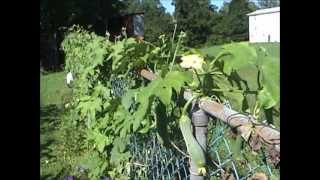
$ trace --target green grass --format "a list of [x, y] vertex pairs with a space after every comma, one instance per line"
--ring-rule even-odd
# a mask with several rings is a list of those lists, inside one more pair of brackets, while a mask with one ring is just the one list
[[[75, 169], [82, 157], [83, 153], [88, 153], [84, 150], [83, 145], [81, 140], [85, 133], [77, 128], [70, 119], [70, 113], [67, 109], [61, 108], [56, 105], [48, 105], [40, 108], [40, 175], [40, 179], [45, 180], [65, 179], [66, 176], [71, 175], [78, 177], [82, 176], [82, 180], [87, 179], [85, 173], [78, 173]], [[80, 180], [81, 178], [76, 178]]]
[[265, 48], [267, 51], [268, 52], [269, 52], [271, 56], [278, 57], [280, 57], [280, 43], [253, 43], [250, 45], [253, 45], [255, 47], [260, 47], [258, 46], [262, 47], [261, 46]]
[[211, 56], [216, 56], [222, 49], [222, 45], [218, 45], [218, 46], [205, 47], [199, 50], [203, 53], [203, 54]]
[[[263, 47], [269, 52], [271, 56], [278, 57], [280, 57], [280, 43], [251, 43], [252, 46], [257, 47]], [[211, 56], [216, 56], [222, 49], [223, 45], [219, 45], [215, 46], [205, 47], [199, 50], [201, 51], [201, 52], [206, 55]]]
[[64, 167], [61, 163], [57, 162], [55, 158], [59, 144], [59, 139], [58, 135], [60, 131], [58, 127], [61, 122], [62, 109], [60, 109], [55, 105], [49, 105], [44, 107], [40, 107], [40, 144], [40, 162], [41, 166], [40, 171], [41, 179], [57, 179], [59, 173]]
[[63, 120], [63, 116], [65, 113], [64, 104], [70, 100], [72, 93], [71, 89], [65, 85], [65, 72], [59, 72], [55, 73], [51, 73], [46, 75], [41, 75], [40, 82], [40, 98], [41, 102], [40, 111], [40, 162], [41, 166], [40, 171], [41, 179], [60, 179], [66, 175], [66, 169], [68, 168], [69, 162], [64, 156], [65, 149], [62, 142], [65, 138], [65, 130], [61, 128]]
[[40, 84], [40, 94], [41, 106], [45, 106], [54, 104], [59, 106], [64, 104], [63, 103], [71, 96], [71, 89], [66, 86], [65, 83], [65, 77], [66, 73], [64, 72], [60, 72], [56, 73], [53, 73], [45, 75], [41, 75]]

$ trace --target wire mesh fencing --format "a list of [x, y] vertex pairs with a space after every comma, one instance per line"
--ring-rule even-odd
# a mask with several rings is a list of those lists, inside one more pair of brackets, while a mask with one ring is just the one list
[[[241, 151], [244, 151], [241, 156], [236, 156], [234, 150], [235, 143], [229, 138], [230, 128], [226, 125], [218, 121], [217, 121], [208, 128], [207, 164], [208, 172], [205, 178], [210, 180], [221, 179], [228, 179], [242, 180], [249, 179], [254, 173], [258, 172], [263, 173], [271, 179], [278, 179], [279, 175], [279, 169], [267, 163], [265, 153], [262, 151], [255, 153], [251, 152], [248, 147], [244, 144]], [[151, 133], [147, 141], [145, 141], [138, 136], [133, 136], [131, 141], [130, 150], [133, 156], [133, 157], [130, 169], [130, 175], [131, 179], [139, 179], [162, 180], [178, 179], [185, 180], [189, 179], [189, 158], [178, 151], [184, 151], [186, 154], [186, 149], [182, 143], [178, 142], [180, 150], [172, 147], [165, 147], [160, 144], [155, 133]]]
[[233, 179], [240, 180], [244, 180], [249, 178], [253, 176], [255, 172], [263, 173], [271, 179], [278, 179], [279, 175], [279, 168], [273, 165], [268, 163], [266, 152], [262, 149], [258, 152], [253, 152], [247, 144], [243, 144], [240, 151], [239, 155], [234, 155], [237, 153], [234, 146], [240, 146], [229, 137], [230, 132], [230, 128], [227, 126], [218, 122], [213, 128], [209, 130], [211, 137], [208, 141], [208, 147], [207, 152], [212, 160], [209, 163], [213, 165], [209, 170], [209, 175], [210, 179], [224, 179], [228, 175], [233, 176]]
[[152, 136], [149, 141], [141, 143], [141, 139], [137, 136], [133, 136], [131, 145], [130, 150], [133, 155], [132, 163], [130, 173], [130, 177], [133, 179], [149, 179], [156, 180], [183, 179], [187, 179], [189, 175], [188, 164], [188, 157], [183, 155], [175, 149], [162, 146], [158, 141], [156, 135], [152, 132]]

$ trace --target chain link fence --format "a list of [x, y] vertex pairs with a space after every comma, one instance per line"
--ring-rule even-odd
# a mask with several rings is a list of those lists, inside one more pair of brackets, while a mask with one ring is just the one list
[[133, 179], [150, 179], [154, 180], [181, 179], [187, 179], [189, 174], [188, 163], [188, 157], [183, 155], [174, 148], [166, 147], [162, 146], [157, 139], [155, 133], [151, 133], [151, 137], [149, 141], [142, 143], [141, 139], [137, 136], [132, 136], [132, 142], [130, 146], [130, 150], [133, 155], [132, 164], [130, 172], [131, 172], [130, 177]]
[[[208, 131], [208, 140], [207, 157], [208, 171], [206, 179], [212, 180], [219, 179], [228, 179], [243, 180], [248, 179], [253, 176], [254, 173], [258, 172], [263, 173], [271, 179], [280, 179], [274, 177], [279, 177], [279, 168], [269, 165], [266, 160], [266, 156], [263, 150], [252, 155], [248, 146], [244, 144], [241, 151], [247, 151], [242, 154], [249, 154], [255, 159], [249, 159], [243, 155], [239, 158], [234, 151], [234, 143], [230, 137], [231, 129], [226, 125], [217, 120], [212, 122], [211, 120]], [[165, 147], [160, 144], [155, 133], [154, 132], [149, 135], [149, 141], [141, 141], [140, 136], [134, 136], [131, 141], [130, 150], [133, 155], [131, 166], [130, 175], [133, 179], [167, 180], [174, 179], [185, 180], [189, 179], [189, 158], [180, 151], [187, 152], [183, 141], [175, 142], [179, 147], [179, 149], [171, 147]]]

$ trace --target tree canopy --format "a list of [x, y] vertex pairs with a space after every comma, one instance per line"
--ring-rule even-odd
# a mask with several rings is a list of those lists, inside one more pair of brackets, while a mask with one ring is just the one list
[[280, 0], [258, 0], [258, 4], [260, 8], [269, 8], [276, 7], [280, 6]]
[[211, 27], [214, 22], [212, 21], [214, 14], [215, 8], [210, 5], [210, 0], [191, 0], [187, 1], [183, 0], [173, 0], [173, 4], [175, 5], [175, 11], [174, 15], [177, 21], [177, 26], [178, 31], [182, 31], [186, 32], [187, 36], [186, 45], [193, 46], [205, 43], [207, 40], [208, 36], [211, 32]]
[[[177, 22], [177, 32], [184, 31], [187, 35], [185, 42], [186, 46], [197, 47], [207, 44], [211, 45], [216, 44], [221, 44], [233, 41], [244, 41], [248, 40], [248, 18], [246, 14], [262, 7], [267, 7], [277, 5], [278, 0], [263, 0], [259, 1], [258, 6], [254, 3], [247, 0], [233, 0], [224, 3], [220, 9], [212, 4], [210, 0], [173, 0], [172, 3], [175, 7], [175, 12], [171, 15], [165, 11], [165, 7], [162, 5], [161, 0], [110, 0], [106, 1], [102, 0], [40, 0], [40, 41], [43, 42], [43, 38], [51, 39], [56, 33], [59, 37], [57, 43], [59, 47], [63, 37], [60, 28], [63, 27], [69, 27], [75, 24], [79, 25], [99, 35], [104, 35], [110, 18], [116, 15], [129, 13], [144, 12], [144, 35], [145, 40], [154, 43], [158, 41], [158, 37], [162, 34], [171, 35], [174, 30], [174, 23]], [[43, 44], [42, 48], [47, 46]], [[47, 52], [45, 49], [43, 52]]]

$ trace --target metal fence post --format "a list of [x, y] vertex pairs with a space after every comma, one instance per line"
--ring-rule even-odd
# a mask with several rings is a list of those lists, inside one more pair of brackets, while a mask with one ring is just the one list
[[[202, 110], [200, 109], [192, 113], [192, 119], [193, 129], [194, 135], [199, 144], [202, 148], [205, 153], [206, 153], [207, 145], [207, 139], [208, 123], [209, 119], [205, 112]], [[195, 165], [191, 159], [190, 166], [190, 180], [203, 180], [204, 178], [204, 176], [194, 174], [194, 172], [197, 172], [196, 166]]]

